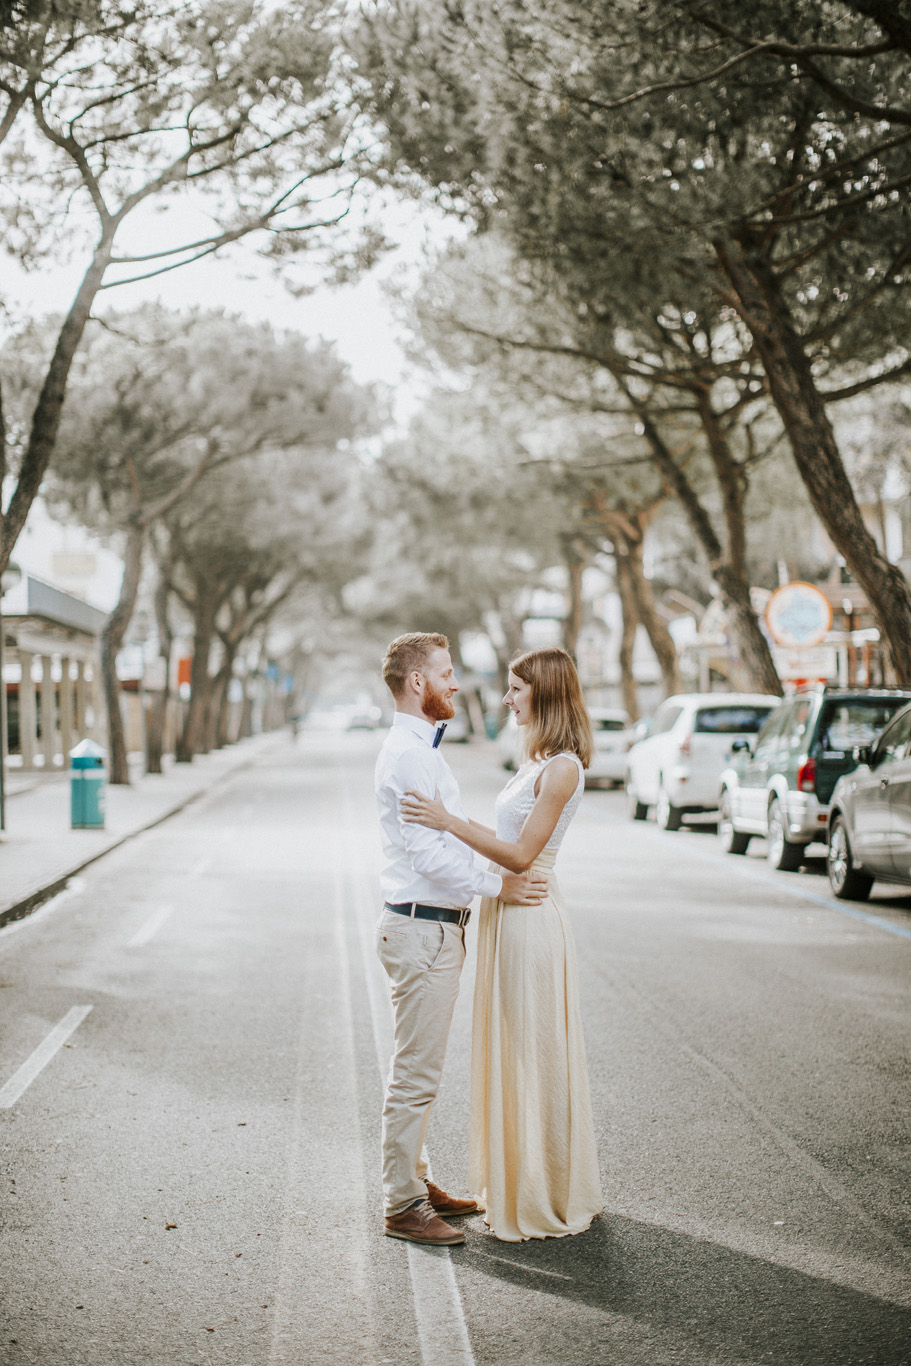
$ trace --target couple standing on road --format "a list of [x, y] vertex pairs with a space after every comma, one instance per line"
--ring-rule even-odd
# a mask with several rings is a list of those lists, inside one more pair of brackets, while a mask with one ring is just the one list
[[[385, 863], [380, 879], [386, 904], [377, 929], [377, 951], [390, 980], [394, 1014], [394, 1047], [383, 1109], [383, 1179], [386, 1235], [438, 1247], [463, 1242], [465, 1235], [440, 1218], [468, 1214], [483, 1207], [485, 1221], [497, 1238], [511, 1242], [581, 1233], [603, 1206], [579, 1007], [578, 979], [571, 927], [552, 873], [557, 851], [581, 798], [592, 749], [591, 729], [573, 660], [560, 648], [526, 652], [511, 663], [505, 702], [527, 734], [526, 760], [496, 800], [497, 833], [466, 818], [455, 779], [438, 747], [458, 689], [445, 635], [412, 632], [391, 642], [383, 663], [383, 677], [395, 700], [395, 719], [377, 760], [376, 788]], [[430, 1180], [424, 1141], [431, 1107], [437, 1094], [465, 951], [468, 904], [479, 893], [482, 899], [473, 1015], [469, 1183], [478, 1200], [453, 1198]], [[480, 854], [494, 865], [486, 872]]]

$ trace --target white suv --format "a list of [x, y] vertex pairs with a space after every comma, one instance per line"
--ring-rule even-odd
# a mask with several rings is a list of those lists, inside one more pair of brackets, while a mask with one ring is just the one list
[[628, 752], [626, 783], [629, 814], [638, 821], [646, 818], [649, 806], [655, 806], [658, 825], [667, 830], [679, 830], [684, 814], [717, 810], [720, 775], [728, 764], [733, 742], [755, 735], [780, 699], [762, 694], [710, 693], [674, 695], [664, 701], [650, 720], [646, 734]]

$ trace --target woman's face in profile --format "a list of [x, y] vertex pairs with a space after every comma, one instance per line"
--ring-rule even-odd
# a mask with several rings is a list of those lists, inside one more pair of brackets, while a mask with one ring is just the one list
[[508, 677], [509, 687], [503, 699], [504, 703], [513, 713], [519, 726], [527, 725], [531, 718], [531, 702], [532, 692], [531, 685], [525, 682], [510, 670]]

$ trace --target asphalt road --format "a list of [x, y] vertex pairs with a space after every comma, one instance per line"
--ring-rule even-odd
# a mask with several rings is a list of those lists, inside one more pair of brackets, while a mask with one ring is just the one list
[[[379, 736], [305, 732], [176, 817], [117, 850], [36, 916], [0, 931], [0, 1112], [3, 1228], [0, 1237], [0, 1363], [48, 1366], [266, 1366], [309, 1363], [483, 1366], [512, 1362], [625, 1366], [893, 1366], [911, 1362], [911, 1161], [909, 1155], [911, 901], [891, 894], [858, 908], [835, 906], [819, 874], [771, 874], [759, 856], [725, 857], [707, 832], [666, 833], [627, 821], [619, 793], [588, 792], [557, 865], [562, 889], [574, 910], [606, 1210], [584, 1236], [516, 1246], [498, 1243], [471, 1218], [467, 1244], [448, 1253], [412, 1248], [382, 1236], [378, 1143], [382, 1082], [391, 1038], [383, 975], [373, 955], [377, 848], [371, 769]], [[470, 1001], [473, 965], [470, 952], [430, 1142], [435, 1178], [455, 1191], [465, 1191]], [[488, 820], [502, 775], [488, 748], [449, 747], [470, 812]]]

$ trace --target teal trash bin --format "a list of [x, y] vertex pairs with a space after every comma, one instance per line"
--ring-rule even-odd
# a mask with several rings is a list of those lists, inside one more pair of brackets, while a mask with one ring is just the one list
[[104, 767], [105, 751], [94, 741], [85, 739], [70, 752], [71, 770], [71, 828], [103, 828], [105, 823], [105, 807], [106, 773]]

